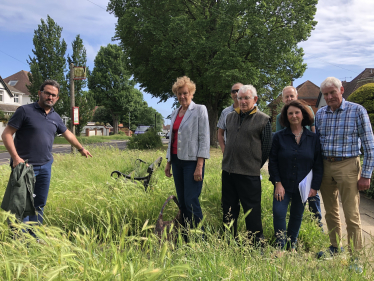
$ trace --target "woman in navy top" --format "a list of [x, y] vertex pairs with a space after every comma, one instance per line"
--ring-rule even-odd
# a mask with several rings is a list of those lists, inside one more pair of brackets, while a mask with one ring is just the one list
[[[280, 123], [287, 128], [275, 133], [269, 158], [269, 167], [270, 179], [273, 183], [275, 187], [273, 202], [273, 222], [277, 245], [283, 250], [285, 247], [295, 249], [295, 246], [300, 228], [304, 210], [304, 204], [302, 202], [298, 186], [301, 181], [313, 170], [313, 177], [309, 197], [315, 196], [320, 187], [323, 171], [323, 165], [319, 137], [315, 134], [304, 127], [313, 123], [313, 115], [307, 107], [302, 101], [295, 100], [283, 107], [281, 114]], [[286, 230], [286, 218], [288, 205], [291, 200], [290, 216], [287, 231]], [[287, 238], [290, 238], [291, 243], [286, 245]]]

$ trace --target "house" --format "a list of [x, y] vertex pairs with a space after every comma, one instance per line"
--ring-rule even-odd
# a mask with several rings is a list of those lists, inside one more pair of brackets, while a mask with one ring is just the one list
[[[298, 99], [305, 101], [313, 110], [315, 114], [317, 110], [316, 105], [319, 95], [320, 91], [319, 87], [310, 81], [308, 80], [296, 87], [298, 94]], [[276, 117], [279, 113], [279, 110], [277, 110], [278, 105], [282, 102], [282, 94], [280, 94], [277, 98], [267, 105], [270, 109], [270, 112], [272, 120], [275, 124]]]
[[30, 93], [27, 88], [26, 85], [30, 85], [31, 84], [29, 80], [29, 72], [22, 70], [10, 76], [3, 79], [5, 83], [14, 88], [19, 93], [15, 93], [16, 97], [15, 98], [19, 97], [19, 103], [22, 105], [28, 104], [32, 102], [30, 98]]
[[109, 124], [105, 125], [97, 125], [97, 123], [93, 122], [88, 122], [86, 126], [84, 126], [81, 132], [81, 136], [109, 136], [111, 128], [113, 127]]
[[165, 135], [166, 134], [170, 131], [170, 125], [163, 125], [163, 127], [162, 131]]
[[3, 131], [6, 126], [6, 122], [9, 118], [16, 110], [21, 104], [20, 103], [20, 97], [23, 94], [18, 91], [18, 90], [4, 82], [4, 81], [0, 75], [0, 110], [4, 112], [5, 117], [4, 120], [0, 120], [4, 122], [0, 122], [0, 133], [1, 135]]
[[[374, 68], [367, 68], [363, 71], [351, 81], [350, 82], [342, 81], [342, 85], [344, 89], [343, 98], [346, 99], [355, 91], [360, 87], [366, 84], [370, 83], [374, 83]], [[326, 105], [326, 103], [322, 95], [322, 93], [320, 93], [316, 104], [316, 108], [318, 109]]]

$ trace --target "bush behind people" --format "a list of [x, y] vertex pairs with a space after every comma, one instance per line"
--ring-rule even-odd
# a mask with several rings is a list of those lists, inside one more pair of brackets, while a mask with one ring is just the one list
[[162, 142], [160, 137], [157, 133], [155, 129], [152, 128], [143, 134], [134, 135], [130, 140], [126, 146], [130, 149], [141, 149], [139, 150], [147, 149], [151, 149], [158, 148], [162, 147]]

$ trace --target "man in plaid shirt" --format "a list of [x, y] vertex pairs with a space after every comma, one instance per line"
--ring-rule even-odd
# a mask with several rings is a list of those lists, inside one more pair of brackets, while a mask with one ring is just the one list
[[[340, 194], [341, 198], [347, 226], [348, 240], [349, 246], [353, 241], [354, 249], [357, 251], [363, 248], [362, 239], [362, 233], [359, 209], [360, 197], [359, 191], [370, 189], [370, 180], [374, 166], [374, 139], [371, 124], [367, 112], [364, 107], [358, 104], [346, 101], [343, 97], [344, 89], [340, 80], [333, 77], [328, 77], [321, 85], [320, 89], [328, 106], [323, 107], [316, 112], [315, 121], [316, 131], [320, 138], [324, 163], [324, 173], [320, 190], [321, 192], [326, 212], [326, 220], [329, 232], [331, 245], [328, 253], [333, 254], [337, 253], [340, 246], [340, 242], [342, 237], [339, 210], [338, 194]], [[360, 149], [362, 143], [364, 151], [364, 160], [362, 170], [360, 164]], [[323, 255], [322, 251], [319, 256]]]

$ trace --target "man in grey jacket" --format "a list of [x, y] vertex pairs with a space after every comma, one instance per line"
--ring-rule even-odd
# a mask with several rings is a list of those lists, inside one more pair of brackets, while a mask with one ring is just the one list
[[252, 211], [246, 217], [246, 226], [248, 233], [248, 237], [256, 243], [260, 242], [263, 237], [263, 232], [261, 218], [261, 188], [260, 169], [267, 160], [271, 147], [272, 133], [270, 117], [258, 110], [255, 105], [258, 99], [256, 89], [251, 85], [245, 85], [239, 89], [238, 95], [239, 107], [226, 117], [227, 139], [222, 162], [222, 193], [223, 223], [228, 224], [234, 219], [234, 237], [237, 237], [237, 219], [239, 215], [239, 200], [242, 205], [245, 214], [250, 210]]

